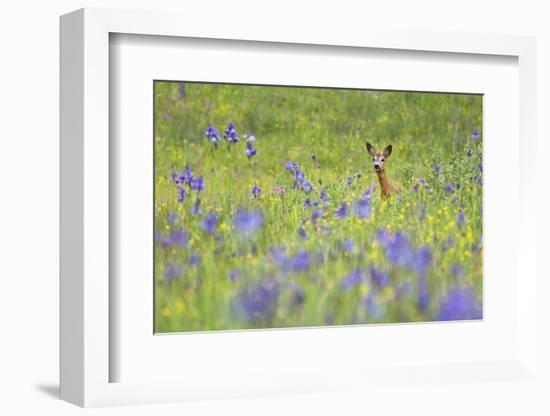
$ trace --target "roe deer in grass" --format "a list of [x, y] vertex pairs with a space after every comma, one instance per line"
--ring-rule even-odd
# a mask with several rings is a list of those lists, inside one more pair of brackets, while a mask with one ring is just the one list
[[393, 193], [400, 192], [400, 189], [391, 182], [388, 177], [387, 172], [385, 168], [385, 162], [387, 158], [391, 155], [392, 151], [392, 145], [388, 145], [383, 151], [377, 151], [371, 143], [366, 142], [367, 151], [372, 158], [374, 169], [378, 177], [380, 184], [382, 198], [385, 199], [389, 197]]

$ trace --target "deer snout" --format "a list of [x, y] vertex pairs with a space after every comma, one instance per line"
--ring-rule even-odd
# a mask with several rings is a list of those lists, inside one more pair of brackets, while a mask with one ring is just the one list
[[377, 171], [381, 170], [381, 165], [378, 163], [374, 163], [374, 169]]

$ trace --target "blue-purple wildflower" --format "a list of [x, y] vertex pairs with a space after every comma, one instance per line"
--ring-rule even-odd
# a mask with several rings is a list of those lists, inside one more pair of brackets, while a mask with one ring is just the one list
[[183, 271], [182, 267], [174, 264], [168, 264], [165, 268], [165, 274], [164, 272], [165, 279], [169, 282], [170, 282], [176, 278], [180, 277], [183, 273]]
[[261, 192], [261, 188], [256, 184], [252, 187], [251, 192], [251, 193], [254, 198], [258, 198], [260, 196]]
[[240, 209], [235, 213], [234, 220], [234, 224], [238, 232], [244, 235], [248, 235], [252, 233], [258, 229], [262, 225], [263, 221], [262, 215], [260, 211], [247, 211]]
[[257, 154], [257, 150], [253, 147], [252, 142], [247, 142], [245, 152], [246, 155], [249, 160], [254, 156]]
[[342, 279], [340, 283], [340, 287], [345, 290], [348, 290], [364, 282], [366, 275], [365, 270], [361, 268], [357, 268], [350, 273]]
[[210, 123], [207, 129], [204, 133], [205, 137], [210, 141], [215, 144], [222, 140], [221, 139], [217, 131]]
[[346, 203], [342, 203], [339, 208], [335, 211], [335, 215], [339, 218], [345, 218], [347, 215], [347, 205]]
[[230, 143], [235, 143], [239, 142], [239, 139], [233, 122], [230, 122], [227, 127], [224, 133], [224, 138]]
[[200, 178], [192, 178], [189, 185], [191, 189], [199, 192], [204, 190], [205, 189], [204, 185], [204, 181], [203, 176], [198, 177]]
[[182, 187], [178, 185], [177, 190], [177, 201], [180, 202], [184, 202], [187, 196], [187, 192], [186, 192], [185, 188]]
[[214, 233], [216, 231], [218, 224], [218, 219], [215, 213], [209, 213], [202, 221], [202, 227], [204, 231], [210, 234]]
[[441, 302], [438, 316], [438, 320], [461, 320], [482, 319], [482, 310], [476, 299], [473, 291], [469, 288], [455, 288], [450, 290], [446, 297]]
[[239, 296], [240, 305], [242, 308], [248, 321], [271, 321], [275, 316], [280, 291], [278, 283], [273, 278], [265, 278], [256, 286], [246, 288]]

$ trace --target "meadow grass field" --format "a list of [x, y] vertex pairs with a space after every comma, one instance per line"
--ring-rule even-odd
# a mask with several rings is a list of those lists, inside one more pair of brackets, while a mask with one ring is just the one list
[[[478, 319], [482, 318], [482, 96], [470, 95], [187, 83], [155, 82], [155, 332], [168, 332]], [[367, 140], [380, 150], [391, 144], [394, 150], [386, 162], [385, 171], [402, 192], [382, 200], [378, 180], [365, 144]]]

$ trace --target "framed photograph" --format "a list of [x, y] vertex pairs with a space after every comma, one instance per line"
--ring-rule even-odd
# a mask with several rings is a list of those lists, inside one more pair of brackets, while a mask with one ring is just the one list
[[196, 83], [181, 81], [154, 81], [155, 227], [155, 333], [407, 322], [482, 319], [483, 256], [482, 233], [483, 165], [482, 94], [401, 92], [328, 88]]
[[327, 40], [321, 30], [301, 33], [268, 27], [242, 35], [192, 24], [182, 27], [177, 17], [169, 14], [86, 9], [61, 17], [61, 397], [81, 407], [363, 389], [380, 389], [397, 379], [404, 384], [459, 380], [481, 385], [481, 381], [536, 381], [536, 304], [532, 301], [536, 288], [533, 200], [525, 197], [533, 185], [525, 171], [534, 137], [534, 39], [524, 37], [442, 33], [346, 32]]

